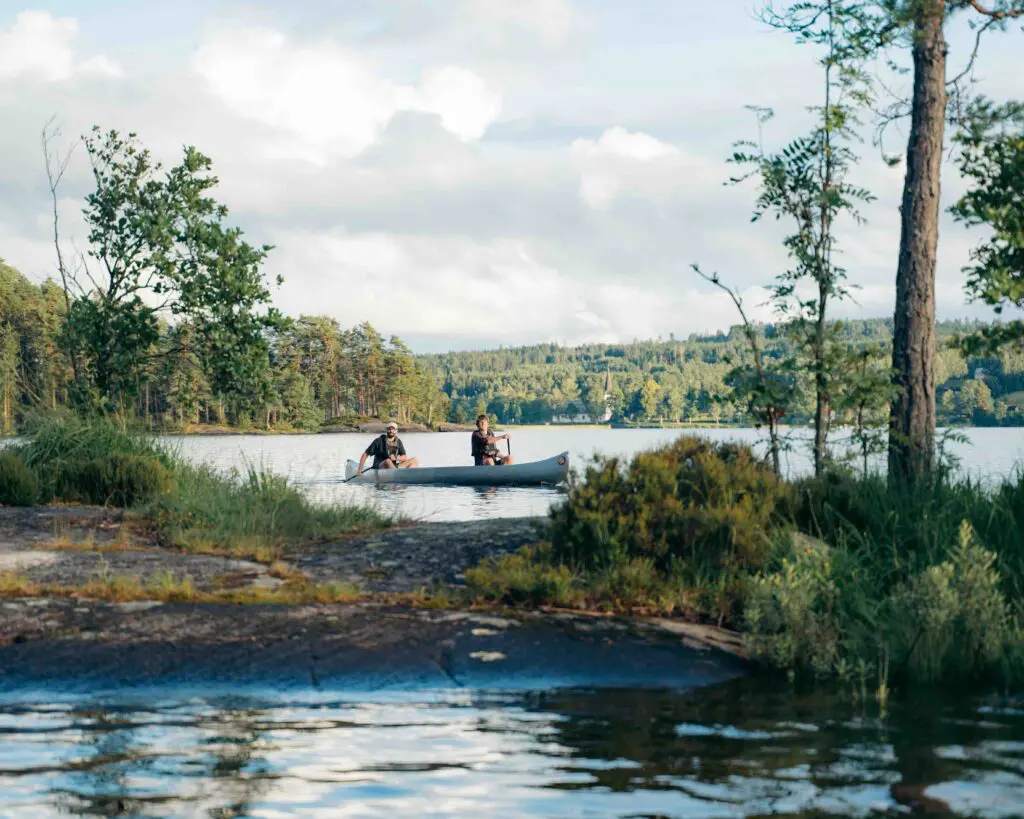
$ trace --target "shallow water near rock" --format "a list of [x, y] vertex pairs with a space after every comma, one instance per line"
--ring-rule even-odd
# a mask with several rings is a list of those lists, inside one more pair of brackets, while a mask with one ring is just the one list
[[474, 691], [282, 697], [271, 693], [232, 698], [146, 693], [102, 698], [23, 691], [0, 702], [0, 788], [3, 816], [273, 817], [278, 816], [669, 816], [694, 817], [904, 815], [915, 810], [955, 816], [1018, 817], [1024, 805], [1024, 704], [919, 697], [891, 702], [884, 712], [873, 699], [859, 701], [843, 690], [797, 694], [786, 686], [747, 680], [688, 692], [572, 690], [513, 696]]

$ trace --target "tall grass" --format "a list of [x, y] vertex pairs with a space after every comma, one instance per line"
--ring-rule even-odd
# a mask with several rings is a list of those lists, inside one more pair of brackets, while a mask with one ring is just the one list
[[38, 479], [40, 499], [44, 501], [63, 501], [130, 506], [171, 488], [172, 457], [151, 437], [135, 432], [116, 420], [107, 418], [84, 419], [66, 411], [29, 418], [25, 426], [25, 441], [10, 449]]
[[[25, 430], [25, 440], [5, 452], [6, 459], [15, 459], [37, 484], [36, 496], [44, 502], [75, 502], [101, 504], [133, 509], [148, 519], [155, 534], [163, 543], [204, 552], [224, 553], [272, 562], [284, 546], [342, 535], [351, 531], [388, 526], [392, 519], [371, 508], [314, 503], [286, 478], [254, 466], [242, 472], [220, 473], [208, 467], [192, 465], [147, 435], [109, 418], [81, 418], [67, 412], [32, 418]], [[16, 476], [16, 470], [8, 469], [5, 474]], [[20, 490], [20, 497], [27, 497], [27, 490]]]
[[271, 562], [279, 557], [282, 547], [335, 537], [354, 531], [382, 528], [391, 524], [393, 519], [372, 508], [341, 504], [325, 505], [312, 502], [287, 478], [256, 467], [224, 474], [209, 467], [179, 462], [175, 466], [176, 491], [158, 496], [141, 511], [154, 523], [160, 535], [167, 543], [198, 552], [224, 553]]
[[915, 486], [891, 485], [881, 476], [857, 477], [841, 473], [794, 483], [791, 514], [794, 528], [855, 556], [876, 585], [887, 588], [949, 558], [958, 545], [962, 522], [969, 523], [979, 544], [996, 554], [1006, 593], [1016, 599], [1024, 598], [1024, 474], [1019, 470], [996, 485], [987, 486], [975, 480], [945, 478]]

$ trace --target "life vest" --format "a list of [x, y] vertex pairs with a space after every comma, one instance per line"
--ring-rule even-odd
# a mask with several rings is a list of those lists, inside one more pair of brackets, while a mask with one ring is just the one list
[[480, 438], [475, 432], [472, 436], [471, 456], [475, 458], [479, 456], [488, 457], [492, 457], [498, 454], [497, 445]]
[[384, 436], [388, 459], [397, 464], [399, 455], [399, 440], [397, 434], [394, 439], [390, 439], [386, 434]]

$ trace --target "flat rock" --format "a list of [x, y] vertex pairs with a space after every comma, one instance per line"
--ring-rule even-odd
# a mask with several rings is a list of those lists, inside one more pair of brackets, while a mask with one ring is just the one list
[[426, 523], [384, 530], [335, 542], [292, 550], [285, 556], [288, 561], [318, 583], [341, 579], [356, 580], [363, 589], [370, 592], [401, 593], [413, 592], [437, 584], [465, 587], [464, 572], [489, 557], [511, 553], [524, 546], [538, 544], [544, 537], [545, 518], [511, 518], [468, 522]]
[[542, 613], [522, 613], [506, 619], [516, 627], [494, 628], [495, 617], [466, 612], [456, 619], [447, 612], [368, 604], [296, 606], [140, 605], [87, 604], [51, 599], [8, 603], [0, 620], [0, 690], [51, 686], [65, 693], [81, 690], [96, 691], [152, 686], [246, 689], [262, 688], [367, 690], [464, 687], [499, 690], [537, 690], [573, 686], [686, 688], [729, 680], [748, 670], [744, 660], [710, 648], [687, 645], [679, 636], [651, 626], [583, 616], [554, 618]]
[[58, 561], [60, 556], [51, 551], [5, 549], [0, 551], [0, 572], [22, 572], [30, 568], [49, 565]]

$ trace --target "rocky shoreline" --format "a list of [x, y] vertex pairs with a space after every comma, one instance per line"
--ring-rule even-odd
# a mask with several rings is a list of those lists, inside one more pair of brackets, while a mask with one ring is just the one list
[[[74, 594], [23, 596], [9, 582], [0, 603], [0, 690], [17, 691], [29, 686], [55, 686], [63, 690], [91, 690], [152, 685], [250, 687], [377, 689], [420, 687], [546, 688], [556, 686], [627, 686], [687, 687], [730, 679], [748, 670], [740, 640], [728, 631], [676, 621], [626, 619], [566, 612], [493, 612], [436, 607], [424, 590], [455, 590], [464, 585], [463, 572], [488, 556], [511, 552], [540, 540], [542, 519], [518, 519], [412, 525], [289, 550], [282, 555], [289, 570], [312, 583], [343, 584], [361, 589], [359, 602], [323, 604], [257, 604], [106, 602]], [[0, 508], [0, 577], [62, 588], [80, 586], [101, 577], [130, 576], [145, 582], [166, 575], [189, 576], [196, 589], [273, 588], [283, 582], [277, 569], [253, 561], [180, 552], [147, 543], [143, 528], [120, 512], [90, 507]]]

